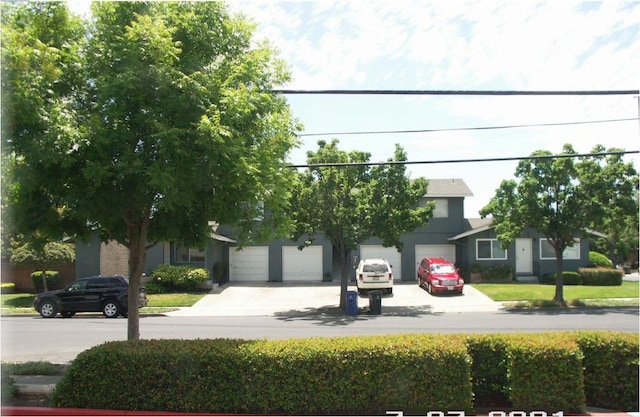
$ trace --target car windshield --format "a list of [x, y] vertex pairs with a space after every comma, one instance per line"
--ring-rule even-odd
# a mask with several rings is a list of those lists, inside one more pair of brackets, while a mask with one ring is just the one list
[[439, 265], [432, 265], [431, 268], [431, 272], [438, 273], [448, 273], [455, 272], [454, 267], [453, 265], [441, 264]]
[[364, 264], [363, 268], [363, 272], [368, 272], [383, 273], [387, 272], [387, 268], [386, 264], [378, 263], [374, 264]]

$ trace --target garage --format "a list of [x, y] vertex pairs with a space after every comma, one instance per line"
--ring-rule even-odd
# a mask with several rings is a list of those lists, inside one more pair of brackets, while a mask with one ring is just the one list
[[392, 267], [394, 278], [394, 280], [400, 280], [402, 276], [401, 273], [401, 253], [394, 247], [387, 248], [380, 245], [360, 245], [360, 259], [377, 258], [386, 259]]
[[455, 264], [456, 260], [456, 254], [455, 245], [416, 245], [415, 248], [416, 269], [415, 272], [414, 277], [417, 277], [417, 270], [420, 262], [423, 258], [436, 257], [440, 257], [446, 259]]
[[287, 246], [283, 247], [282, 255], [283, 271], [283, 281], [322, 281], [323, 271], [323, 247], [319, 245], [315, 245], [299, 250], [297, 246]]
[[269, 252], [267, 246], [252, 246], [250, 247], [245, 247], [241, 250], [237, 250], [237, 247], [230, 247], [229, 252], [229, 277], [230, 281], [258, 281], [265, 282], [269, 279], [268, 256]]

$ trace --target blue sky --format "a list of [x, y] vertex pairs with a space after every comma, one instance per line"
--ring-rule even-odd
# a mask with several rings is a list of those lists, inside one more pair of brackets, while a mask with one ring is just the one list
[[[256, 40], [268, 39], [290, 67], [293, 80], [283, 88], [298, 89], [414, 89], [447, 90], [623, 90], [640, 88], [640, 1], [587, 2], [481, 1], [477, 2], [398, 0], [355, 1], [279, 1], [233, 0], [228, 3], [233, 11], [242, 13], [257, 24]], [[287, 96], [293, 113], [305, 126], [304, 133], [435, 129], [637, 118], [640, 110], [638, 98], [633, 96], [556, 97], [366, 96], [313, 96]], [[595, 144], [632, 150], [640, 149], [640, 126], [637, 120], [628, 122], [496, 130], [350, 136], [303, 137], [303, 146], [291, 154], [291, 163], [304, 164], [307, 150], [315, 150], [319, 139], [339, 139], [341, 149], [369, 151], [374, 162], [392, 157], [396, 142], [402, 145], [411, 161], [524, 156], [540, 148], [559, 153], [564, 143], [571, 143], [578, 152], [589, 152]], [[513, 178], [516, 162], [485, 162], [466, 164], [409, 165], [408, 171], [412, 177], [443, 178], [463, 178], [475, 195], [465, 201], [465, 216], [478, 217], [478, 211], [488, 202], [503, 179]], [[639, 157], [627, 157], [639, 167]], [[76, 11], [81, 1], [69, 2]]]

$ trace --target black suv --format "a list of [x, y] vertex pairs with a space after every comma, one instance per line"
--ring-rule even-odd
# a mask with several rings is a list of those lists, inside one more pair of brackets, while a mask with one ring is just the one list
[[[106, 318], [114, 318], [120, 315], [127, 317], [128, 299], [128, 279], [123, 276], [100, 276], [88, 277], [79, 279], [62, 289], [37, 294], [34, 303], [34, 308], [45, 318], [51, 318], [56, 316], [59, 311], [63, 317], [72, 317], [77, 312], [102, 312]], [[143, 307], [147, 305], [146, 289], [141, 285], [138, 300], [138, 307]]]

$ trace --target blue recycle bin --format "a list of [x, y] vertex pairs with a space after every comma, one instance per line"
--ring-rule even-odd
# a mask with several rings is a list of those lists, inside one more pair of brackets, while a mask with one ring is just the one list
[[357, 315], [358, 313], [358, 292], [356, 291], [347, 291], [346, 297], [347, 299], [347, 314], [350, 315]]

